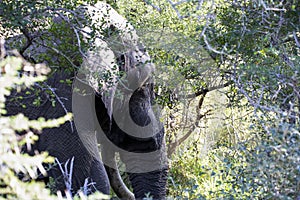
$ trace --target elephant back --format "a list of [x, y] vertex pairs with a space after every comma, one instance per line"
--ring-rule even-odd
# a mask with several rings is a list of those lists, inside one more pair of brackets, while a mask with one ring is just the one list
[[[72, 192], [76, 193], [80, 188], [84, 186], [85, 181], [94, 182], [93, 186], [89, 189], [91, 193], [96, 189], [104, 193], [109, 193], [109, 185], [107, 176], [103, 165], [100, 161], [90, 154], [83, 144], [79, 136], [73, 121], [68, 121], [56, 128], [46, 128], [42, 130], [42, 134], [35, 130], [31, 130], [35, 133], [39, 135], [39, 140], [33, 144], [31, 149], [23, 148], [24, 153], [28, 153], [34, 155], [36, 151], [40, 152], [47, 151], [52, 156], [56, 158], [56, 163], [46, 166], [49, 177], [39, 177], [47, 182], [51, 176], [55, 182], [55, 186], [51, 189], [64, 191], [67, 187], [65, 181], [66, 176], [72, 176], [71, 182]], [[42, 83], [37, 83], [30, 88], [21, 91], [13, 90], [6, 103], [7, 115], [11, 116], [22, 113], [31, 120], [35, 120], [41, 117], [47, 119], [55, 119], [63, 116], [72, 111], [72, 81], [74, 78], [74, 73], [60, 71], [56, 71], [49, 76], [48, 80]], [[71, 164], [71, 159], [74, 159], [72, 165]], [[61, 170], [59, 164], [63, 166]], [[72, 175], [69, 171], [73, 171]], [[72, 170], [69, 168], [73, 166]]]

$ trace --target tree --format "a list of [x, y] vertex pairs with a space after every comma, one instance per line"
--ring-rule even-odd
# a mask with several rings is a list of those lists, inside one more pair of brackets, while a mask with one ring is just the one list
[[[233, 1], [223, 0], [215, 1], [191, 0], [176, 1], [136, 0], [107, 1], [132, 23], [143, 40], [157, 67], [156, 102], [165, 107], [170, 157], [175, 157], [173, 175], [174, 184], [180, 180], [182, 184], [176, 187], [170, 182], [172, 194], [187, 187], [194, 198], [272, 198], [289, 199], [299, 197], [299, 138], [299, 63], [300, 59], [299, 2], [294, 0], [288, 1], [260, 0]], [[55, 4], [51, 0], [48, 6], [40, 3], [34, 3], [36, 9], [28, 14], [27, 4], [13, 1], [6, 1], [0, 12], [10, 16], [11, 10], [16, 8], [20, 10], [13, 18], [3, 17], [6, 27], [18, 28], [30, 40], [26, 30], [32, 28], [24, 16], [33, 16], [34, 23], [39, 24], [41, 15], [49, 21], [50, 30], [61, 33], [62, 27], [51, 26], [50, 17], [44, 13], [62, 11], [67, 15], [80, 2]], [[204, 124], [215, 116], [214, 107], [209, 108], [206, 102], [212, 98], [212, 91], [217, 92], [217, 96], [226, 95], [227, 103], [223, 108], [224, 119], [221, 124], [225, 127], [214, 134]], [[216, 141], [210, 145], [207, 156], [201, 159], [195, 159], [203, 146], [199, 141], [192, 141], [190, 146], [186, 147], [185, 143], [199, 135], [200, 141], [203, 133], [218, 135]], [[69, 65], [74, 55], [68, 53], [68, 49], [63, 46], [56, 51]], [[201, 175], [190, 174], [181, 168], [190, 163], [194, 163], [189, 169]], [[179, 149], [184, 158], [178, 161], [174, 149]], [[212, 182], [211, 193], [200, 189]], [[78, 48], [78, 41], [72, 41], [72, 47]], [[27, 41], [21, 45], [21, 50], [26, 47]], [[85, 48], [84, 41], [80, 45]], [[77, 60], [72, 66], [76, 66]], [[195, 179], [196, 183], [190, 180]]]
[[[230, 145], [223, 142], [218, 144], [229, 145], [230, 149], [237, 153], [238, 157], [228, 154], [225, 161], [217, 164], [227, 166], [219, 171], [220, 176], [226, 169], [238, 174], [241, 178], [232, 182], [233, 177], [229, 171], [228, 182], [232, 190], [227, 188], [226, 192], [216, 193], [217, 197], [236, 197], [247, 196], [253, 198], [294, 198], [299, 196], [298, 180], [290, 177], [299, 177], [299, 172], [297, 171], [298, 159], [291, 159], [298, 157], [299, 147], [294, 146], [299, 142], [299, 109], [299, 74], [299, 11], [300, 7], [299, 2], [295, 1], [280, 2], [276, 1], [202, 1], [127, 1], [126, 8], [121, 1], [118, 5], [128, 19], [133, 21], [136, 26], [149, 31], [149, 35], [159, 33], [154, 43], [162, 50], [160, 55], [155, 47], [152, 55], [159, 61], [158, 66], [162, 66], [168, 71], [178, 71], [195, 86], [192, 91], [196, 94], [204, 95], [211, 86], [212, 80], [220, 81], [218, 86], [228, 86], [226, 93], [229, 100], [228, 105], [235, 112], [247, 109], [247, 113], [243, 116], [239, 115], [245, 113], [230, 113], [238, 119], [233, 121], [229, 118], [225, 121], [227, 125], [234, 128], [226, 134], [236, 135], [237, 141]], [[206, 74], [203, 66], [186, 55], [191, 56], [195, 50], [195, 46], [204, 50], [210, 59], [214, 61], [213, 64], [206, 63], [209, 67]], [[163, 99], [176, 104], [176, 98], [168, 93], [165, 89]], [[244, 133], [238, 130], [236, 122], [244, 120]], [[182, 40], [175, 42], [170, 36], [179, 33]], [[235, 166], [246, 159], [248, 166], [226, 167], [231, 165]], [[266, 175], [272, 184], [263, 185]], [[180, 140], [180, 135], [187, 136], [183, 133], [175, 134], [175, 140]], [[283, 168], [291, 169], [286, 171], [273, 167], [278, 164]], [[217, 74], [216, 78], [209, 79], [213, 74]], [[187, 48], [182, 48], [182, 44], [187, 44]], [[168, 35], [167, 40], [164, 40], [164, 34]], [[194, 117], [197, 123], [199, 123], [199, 118]], [[139, 14], [132, 15], [132, 10]], [[171, 87], [171, 94], [176, 90]], [[285, 180], [286, 187], [281, 186]], [[191, 50], [185, 55], [186, 49]], [[170, 127], [174, 121], [170, 120]], [[273, 170], [278, 171], [275, 176]], [[249, 189], [249, 193], [242, 192]], [[199, 72], [199, 67], [204, 71]], [[216, 150], [221, 146], [215, 146]], [[175, 113], [176, 109], [170, 111]], [[182, 123], [178, 129], [182, 128]]]

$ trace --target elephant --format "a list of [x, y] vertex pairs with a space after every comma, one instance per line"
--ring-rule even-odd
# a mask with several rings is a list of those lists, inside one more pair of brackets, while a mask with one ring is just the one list
[[[105, 137], [116, 146], [123, 150], [119, 152], [121, 160], [125, 163], [126, 169], [130, 171], [129, 176], [135, 198], [143, 198], [148, 192], [153, 199], [163, 199], [166, 195], [166, 190], [165, 186], [167, 181], [167, 175], [168, 169], [164, 159], [166, 159], [164, 148], [165, 143], [164, 138], [164, 130], [162, 126], [156, 131], [147, 134], [147, 131], [142, 132], [138, 137], [129, 131], [126, 132], [126, 128], [121, 128], [114, 117], [110, 121], [108, 115], [105, 111], [105, 106], [101, 100], [101, 95], [97, 94], [95, 97], [96, 114], [99, 121]], [[144, 127], [150, 124], [152, 120], [156, 120], [149, 111], [150, 110], [154, 99], [153, 84], [146, 84], [136, 89], [130, 97], [128, 110], [131, 120], [140, 127]], [[124, 108], [121, 108], [115, 112], [118, 114], [126, 112]], [[121, 120], [125, 125], [128, 124], [127, 117]], [[158, 153], [151, 155], [147, 155], [147, 153], [155, 152], [158, 151]], [[110, 163], [106, 159], [102, 157], [105, 163]], [[106, 166], [106, 170], [111, 170], [111, 167]], [[102, 149], [102, 154], [108, 153]], [[141, 137], [143, 133], [148, 137]], [[149, 168], [142, 165], [153, 166]], [[103, 148], [108, 148], [105, 143]], [[113, 152], [119, 150], [110, 150]], [[147, 159], [143, 158], [144, 155]], [[154, 166], [155, 170], [152, 170]], [[104, 139], [101, 138], [100, 141]]]
[[[74, 157], [72, 182], [70, 183], [73, 193], [75, 193], [83, 186], [86, 179], [91, 183], [96, 183], [89, 187], [90, 193], [98, 190], [105, 194], [109, 194], [109, 181], [102, 162], [94, 158], [87, 150], [80, 139], [72, 122], [66, 122], [66, 123], [57, 128], [44, 129], [42, 134], [39, 135], [39, 140], [32, 145], [31, 149], [24, 149], [22, 150], [34, 156], [34, 151], [38, 150], [40, 152], [47, 151], [52, 156], [56, 158], [58, 162], [64, 165], [67, 161], [73, 159]], [[19, 113], [22, 113], [30, 119], [37, 119], [41, 117], [48, 119], [54, 119], [63, 116], [68, 112], [72, 112], [72, 102], [70, 101], [72, 90], [71, 85], [59, 82], [68, 78], [72, 78], [73, 75], [63, 72], [57, 72], [46, 81], [47, 82], [40, 85], [36, 84], [33, 88], [20, 92], [15, 91], [8, 97], [6, 104], [8, 115], [15, 115]], [[63, 191], [67, 188], [64, 180], [64, 176], [58, 166], [53, 166], [48, 169], [48, 177], [39, 177], [49, 183], [49, 177], [51, 177], [55, 180], [55, 185], [53, 189]], [[49, 88], [55, 88], [55, 93], [61, 103], [53, 107], [53, 103], [49, 96]], [[39, 96], [39, 105], [33, 104], [36, 100]]]
[[[121, 37], [129, 50], [117, 53], [110, 49], [103, 51], [99, 48], [107, 45], [100, 36], [93, 40], [88, 34], [91, 30], [86, 24], [81, 26], [86, 40], [93, 41], [92, 50], [86, 51], [81, 68], [85, 72], [82, 79], [82, 71], [77, 69], [71, 72], [63, 69], [54, 69], [46, 82], [34, 85], [34, 87], [20, 93], [14, 93], [10, 96], [6, 106], [9, 115], [13, 115], [21, 112], [31, 119], [42, 117], [49, 119], [60, 117], [71, 111], [74, 116], [74, 120], [68, 122], [57, 128], [45, 129], [31, 149], [23, 149], [32, 155], [36, 151], [47, 151], [52, 156], [56, 158], [56, 165], [49, 167], [48, 173], [49, 177], [39, 177], [49, 183], [54, 180], [54, 190], [63, 191], [67, 188], [72, 188], [71, 192], [75, 194], [83, 185], [89, 185], [87, 194], [99, 191], [109, 195], [110, 185], [119, 197], [125, 199], [142, 199], [148, 194], [154, 199], [165, 199], [168, 168], [165, 151], [164, 130], [162, 124], [148, 126], [158, 121], [152, 108], [155, 96], [152, 83], [149, 78], [154, 69], [153, 65], [149, 62], [147, 54], [138, 43], [138, 38], [132, 26], [107, 4], [101, 2], [93, 6], [87, 6], [79, 7], [77, 11], [82, 14], [81, 9], [102, 12], [102, 8], [109, 9], [114, 16], [110, 21], [115, 28], [125, 30]], [[47, 54], [52, 48], [45, 48], [41, 43], [52, 44], [60, 44], [60, 40], [49, 38], [54, 41], [43, 42], [37, 35], [31, 42], [23, 53], [24, 57], [29, 57], [36, 61], [40, 59], [39, 54]], [[133, 191], [133, 194], [128, 190], [122, 181], [117, 169], [115, 158], [117, 152], [125, 165]], [[95, 75], [100, 73], [104, 70], [111, 70], [109, 74], [114, 74], [111, 85], [107, 85]], [[63, 164], [68, 168], [73, 159], [73, 174], [68, 174], [59, 167]], [[115, 71], [125, 72], [127, 81], [122, 82]], [[89, 95], [83, 95], [73, 91], [75, 87], [83, 88]], [[51, 63], [60, 66], [60, 59], [53, 57]], [[54, 19], [56, 24], [65, 19], [60, 17]], [[72, 181], [66, 180], [66, 175], [72, 175]], [[100, 143], [101, 153], [101, 159], [98, 150], [97, 144]], [[117, 92], [121, 92], [123, 96], [119, 99]], [[97, 84], [102, 81], [102, 88]], [[78, 16], [82, 19], [87, 16]], [[117, 70], [113, 67], [118, 64]], [[108, 55], [102, 60], [104, 54]]]

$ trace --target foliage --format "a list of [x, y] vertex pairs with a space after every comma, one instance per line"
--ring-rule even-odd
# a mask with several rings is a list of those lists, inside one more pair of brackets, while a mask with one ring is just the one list
[[[166, 107], [165, 111], [167, 140], [169, 147], [174, 147], [178, 151], [170, 151], [169, 157], [172, 158], [169, 189], [169, 195], [177, 198], [204, 199], [294, 199], [299, 198], [299, 168], [300, 164], [299, 157], [299, 110], [300, 104], [299, 87], [300, 39], [299, 20], [300, 6], [299, 1], [249, 0], [238, 0], [234, 1], [222, 0], [208, 1], [198, 0], [194, 1], [122, 0], [116, 1], [107, 1], [134, 25], [153, 59], [158, 71], [156, 89], [158, 98], [157, 102]], [[37, 28], [56, 33], [58, 38], [64, 38], [64, 34], [74, 35], [74, 31], [62, 26], [56, 26], [51, 21], [51, 14], [62, 13], [66, 16], [71, 16], [72, 11], [81, 1], [7, 1], [1, 1], [0, 11], [1, 23], [3, 27], [28, 35], [26, 31]], [[66, 66], [78, 67], [81, 62], [78, 41], [72, 39], [55, 47], [54, 55], [59, 54], [61, 59]], [[206, 101], [220, 105], [219, 99], [225, 95], [227, 101], [217, 109]], [[48, 54], [38, 60], [51, 62], [52, 55]], [[19, 49], [23, 50], [30, 38], [20, 43]], [[221, 128], [213, 128], [218, 120]], [[82, 50], [86, 50], [86, 46], [82, 43]], [[217, 90], [214, 97], [210, 95]], [[10, 13], [16, 13], [12, 18]], [[207, 142], [208, 137], [213, 138]]]
[[273, 199], [275, 198], [280, 199], [293, 199], [299, 196], [300, 186], [299, 188], [300, 178], [299, 180], [300, 175], [299, 166], [300, 162], [299, 157], [300, 152], [299, 149], [300, 136], [299, 131], [299, 127], [292, 125], [294, 124], [287, 123], [279, 119], [279, 121], [273, 126], [269, 128], [269, 134], [263, 135], [259, 138], [257, 146], [252, 150], [251, 154], [245, 156], [249, 163], [248, 172], [242, 175], [241, 178], [248, 174], [248, 177], [251, 177], [255, 189], [263, 194], [259, 195], [255, 194], [254, 197], [258, 198]]
[[[44, 176], [48, 174], [44, 166], [45, 163], [53, 163], [54, 159], [45, 152], [39, 153], [35, 152], [36, 155], [32, 156], [22, 153], [22, 146], [26, 145], [29, 150], [32, 144], [38, 139], [38, 135], [34, 134], [32, 131], [36, 132], [40, 131], [44, 128], [48, 128], [57, 127], [62, 124], [71, 119], [71, 114], [67, 114], [66, 116], [56, 119], [46, 120], [42, 118], [35, 120], [30, 120], [21, 113], [14, 116], [6, 116], [5, 104], [6, 96], [9, 96], [12, 89], [13, 88], [20, 90], [30, 86], [39, 81], [43, 81], [48, 77], [44, 76], [49, 73], [49, 69], [45, 65], [39, 64], [33, 65], [24, 60], [17, 52], [13, 52], [13, 55], [1, 58], [0, 63], [1, 74], [0, 81], [0, 104], [1, 108], [0, 123], [1, 130], [0, 135], [0, 173], [0, 199], [63, 199], [62, 195], [56, 196], [50, 193], [50, 190], [45, 188], [45, 184], [34, 180], [40, 176]], [[97, 193], [88, 198], [89, 199], [107, 199], [107, 196]], [[87, 197], [83, 194], [84, 189], [75, 199], [87, 199]], [[20, 71], [24, 71], [23, 72], [20, 78]], [[23, 132], [21, 135], [15, 133]], [[72, 199], [72, 197], [67, 196], [68, 199]]]
[[[238, 139], [235, 144], [227, 144], [223, 142], [225, 138], [221, 138], [222, 143], [218, 142], [211, 151], [203, 151], [205, 144], [196, 140], [193, 143], [179, 149], [179, 154], [173, 155], [172, 160], [170, 178], [170, 186], [169, 191], [172, 196], [179, 198], [198, 199], [293, 199], [299, 195], [299, 179], [300, 175], [299, 166], [299, 131], [292, 125], [282, 121], [279, 121], [269, 128], [270, 133], [268, 134], [261, 132], [261, 127], [244, 126], [244, 128], [248, 127], [248, 132], [245, 134], [252, 138]], [[241, 132], [234, 130], [235, 134], [241, 136], [246, 132]]]
[[[224, 128], [217, 132], [211, 131], [209, 127], [200, 128], [203, 123], [194, 123], [194, 134], [204, 132], [210, 135], [219, 135], [206, 156], [201, 155], [203, 146], [200, 142], [188, 142], [180, 148], [179, 155], [173, 155], [169, 191], [171, 196], [175, 196], [179, 198], [236, 199], [288, 199], [299, 198], [299, 130], [299, 39], [299, 12], [300, 6], [298, 1], [287, 1], [281, 2], [269, 0], [261, 1], [252, 0], [246, 1], [143, 1], [131, 0], [126, 3], [119, 0], [118, 9], [143, 33], [145, 42], [150, 45], [150, 51], [157, 65], [162, 68], [162, 72], [178, 72], [186, 78], [192, 86], [195, 97], [205, 89], [209, 92], [216, 85], [228, 81], [234, 84], [222, 85], [230, 87], [220, 91], [228, 97], [227, 108], [222, 109], [225, 116], [223, 123]], [[198, 104], [180, 101], [176, 102], [176, 98], [171, 98], [175, 88], [168, 82], [167, 88], [162, 87], [163, 101], [167, 105], [172, 104], [167, 125], [167, 135], [170, 141], [179, 141], [188, 131], [184, 127], [189, 127], [191, 119], [197, 119], [197, 111], [201, 114], [214, 114], [205, 112], [208, 104], [202, 105], [202, 109], [193, 109]], [[198, 49], [202, 48], [208, 54], [202, 54], [214, 61], [201, 64], [193, 61], [192, 53], [196, 52], [194, 46]], [[170, 33], [178, 33], [183, 40], [173, 40]], [[202, 134], [201, 141], [207, 137]], [[164, 41], [164, 34], [169, 36]], [[178, 109], [187, 110], [179, 113]], [[156, 29], [160, 35], [156, 36]]]
[[[51, 199], [50, 192], [44, 188], [43, 184], [32, 181], [30, 180], [38, 177], [38, 170], [45, 175], [46, 171], [42, 165], [42, 162], [53, 162], [52, 158], [45, 153], [40, 154], [33, 157], [25, 154], [21, 154], [21, 145], [28, 145], [37, 140], [37, 136], [28, 130], [31, 128], [38, 130], [47, 127], [55, 127], [69, 119], [70, 116], [54, 120], [44, 121], [46, 120], [40, 119], [35, 121], [29, 120], [22, 114], [10, 117], [4, 116], [5, 112], [5, 96], [9, 95], [12, 87], [24, 85], [29, 86], [35, 82], [45, 80], [44, 73], [36, 77], [24, 74], [20, 79], [18, 76], [18, 71], [23, 67], [30, 67], [37, 71], [36, 69], [42, 70], [38, 73], [49, 71], [44, 67], [46, 66], [38, 65], [33, 66], [26, 62], [21, 57], [9, 56], [0, 60], [0, 67], [2, 72], [5, 71], [0, 77], [1, 105], [1, 132], [0, 139], [1, 147], [0, 152], [1, 156], [0, 163], [0, 186], [1, 184], [0, 194], [1, 198], [12, 199], [30, 199], [34, 198]], [[16, 135], [15, 131], [27, 131], [28, 133], [23, 136]], [[18, 174], [22, 173], [23, 181], [18, 178]]]

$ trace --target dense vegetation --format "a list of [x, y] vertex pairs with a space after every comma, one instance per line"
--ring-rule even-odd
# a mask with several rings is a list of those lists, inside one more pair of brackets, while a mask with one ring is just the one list
[[[157, 103], [164, 106], [164, 116], [170, 168], [168, 192], [169, 198], [186, 199], [295, 199], [300, 198], [300, 135], [299, 131], [300, 103], [300, 64], [300, 2], [295, 0], [284, 1], [266, 0], [238, 0], [234, 1], [220, 0], [211, 1], [195, 0], [172, 1], [146, 0], [106, 0], [133, 24], [152, 57], [153, 61], [157, 65], [156, 82]], [[71, 11], [83, 1], [17, 1], [4, 0], [0, 2], [1, 37], [7, 38], [13, 33], [22, 33], [27, 36], [27, 42], [30, 42], [30, 33], [38, 29], [51, 31], [61, 36], [67, 35], [64, 27], [51, 24], [52, 13], [61, 12], [71, 16]], [[80, 60], [73, 54], [79, 47], [75, 45], [70, 50], [69, 45], [63, 44], [54, 53], [63, 57], [68, 68], [79, 67]], [[0, 195], [11, 193], [1, 186], [9, 184], [0, 176]], [[21, 54], [26, 47], [26, 40], [18, 47]], [[1, 138], [3, 138], [6, 129], [1, 125]], [[1, 152], [0, 169], [2, 175], [2, 155], [7, 152]], [[12, 165], [11, 172], [18, 172], [18, 168]], [[1, 148], [7, 141], [2, 139]], [[8, 94], [1, 90], [1, 95]], [[89, 4], [95, 1], [84, 1]], [[1, 69], [5, 65], [1, 63]]]
[[[168, 71], [175, 71], [185, 78], [178, 81], [170, 74], [168, 84], [163, 92], [168, 98], [164, 98], [166, 104], [170, 104], [167, 114], [167, 136], [171, 165], [169, 192], [172, 197], [195, 199], [292, 199], [299, 198], [300, 165], [299, 132], [299, 58], [300, 53], [299, 36], [299, 18], [300, 4], [296, 1], [219, 1], [143, 1], [129, 1], [131, 6], [119, 0], [117, 5], [124, 15], [153, 38], [146, 37], [145, 41], [151, 44], [151, 53], [157, 65]], [[177, 86], [184, 89], [186, 99], [180, 99]], [[173, 151], [175, 145], [178, 151]]]

